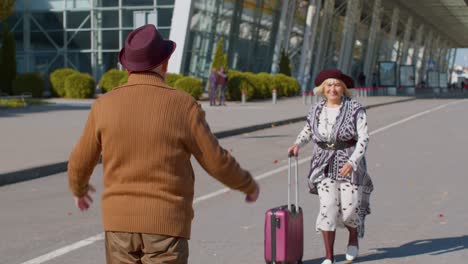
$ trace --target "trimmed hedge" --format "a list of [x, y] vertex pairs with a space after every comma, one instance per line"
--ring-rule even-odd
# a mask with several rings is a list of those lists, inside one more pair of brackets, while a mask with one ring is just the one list
[[77, 73], [67, 77], [65, 81], [65, 96], [69, 98], [81, 98], [79, 99], [87, 98], [91, 98], [94, 96], [95, 88], [95, 82], [92, 76], [88, 74], [81, 73]]
[[123, 71], [116, 69], [111, 69], [105, 73], [101, 78], [99, 82], [99, 87], [103, 93], [109, 92], [115, 88], [124, 84], [128, 81], [128, 73], [127, 71]]
[[251, 100], [254, 96], [254, 89], [253, 85], [246, 74], [246, 73], [233, 70], [228, 70], [228, 79], [226, 95], [227, 100], [236, 101], [241, 100], [242, 89], [245, 89], [246, 93], [246, 100]]
[[43, 77], [38, 73], [26, 73], [17, 75], [15, 79], [12, 84], [13, 94], [17, 95], [21, 95], [26, 93], [30, 93], [34, 97], [42, 97], [43, 95], [45, 85]]
[[58, 69], [51, 73], [50, 76], [50, 82], [52, 90], [55, 94], [63, 98], [66, 94], [65, 89], [65, 81], [68, 76], [79, 73], [79, 72], [73, 69], [69, 68], [64, 68], [62, 69]]
[[228, 76], [227, 95], [227, 100], [241, 100], [241, 92], [244, 88], [246, 92], [246, 100], [257, 99], [264, 99], [271, 98], [273, 89], [277, 89], [277, 97], [296, 95], [300, 90], [300, 86], [298, 82], [295, 78], [280, 74], [273, 75], [266, 73], [260, 73], [256, 74], [249, 72], [240, 72], [232, 70], [229, 70]]
[[166, 73], [165, 81], [169, 86], [174, 87], [175, 83], [180, 79], [184, 77], [184, 76], [180, 74], [170, 73]]
[[174, 85], [174, 88], [182, 90], [192, 95], [195, 99], [199, 99], [203, 92], [203, 85], [202, 80], [197, 78], [191, 77], [184, 77], [177, 80]]

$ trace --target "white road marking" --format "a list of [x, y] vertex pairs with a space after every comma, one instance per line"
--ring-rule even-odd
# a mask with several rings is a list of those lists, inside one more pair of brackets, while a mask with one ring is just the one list
[[104, 239], [104, 233], [101, 233], [97, 235], [77, 242], [67, 246], [58, 249], [46, 254], [28, 261], [21, 263], [24, 264], [36, 264], [43, 263], [50, 260], [78, 249], [94, 243], [94, 242], [99, 241]]
[[[104, 239], [104, 233], [99, 234], [58, 249], [38, 257], [22, 263], [20, 264], [40, 264], [58, 257], [66, 254], [70, 252], [81, 248], [102, 240]], [[463, 102], [468, 102], [468, 100], [464, 99], [466, 100], [457, 101], [438, 106], [422, 112], [413, 115], [398, 121], [372, 131], [368, 135], [374, 135], [384, 131], [390, 128], [404, 123], [416, 118], [430, 113], [444, 108], [451, 105], [457, 104]], [[224, 188], [206, 195], [200, 196], [194, 199], [193, 205], [198, 203], [221, 195], [230, 191], [228, 188]], [[288, 165], [283, 166], [254, 177], [257, 180], [265, 179], [288, 169]], [[302, 164], [311, 160], [311, 156], [298, 160], [298, 164]]]

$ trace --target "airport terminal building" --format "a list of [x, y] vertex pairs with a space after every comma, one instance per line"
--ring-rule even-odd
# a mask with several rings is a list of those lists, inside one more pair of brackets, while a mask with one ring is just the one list
[[[124, 44], [126, 35], [135, 28], [148, 23], [155, 24], [164, 37], [170, 38], [178, 44], [169, 66], [169, 71], [206, 78], [218, 40], [222, 39], [230, 68], [244, 71], [277, 73], [281, 51], [285, 50], [290, 58], [293, 74], [301, 82], [303, 89], [310, 90], [310, 81], [321, 69], [335, 67], [351, 75], [357, 80], [359, 75], [365, 76], [363, 85], [384, 85], [393, 86], [427, 83], [436, 84], [450, 81], [449, 69], [453, 67], [457, 48], [468, 47], [468, 0], [308, 0], [17, 0], [14, 13], [6, 20], [16, 39], [18, 72], [39, 72], [45, 75], [58, 68], [69, 67], [92, 74], [96, 80], [107, 70], [118, 67], [117, 54]], [[400, 81], [400, 75], [407, 77]]]

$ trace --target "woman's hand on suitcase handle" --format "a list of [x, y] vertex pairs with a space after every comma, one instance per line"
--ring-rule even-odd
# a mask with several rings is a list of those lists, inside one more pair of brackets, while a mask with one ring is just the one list
[[289, 158], [291, 156], [295, 156], [297, 157], [299, 153], [299, 145], [297, 144], [295, 144], [291, 146], [288, 150], [288, 154]]
[[256, 182], [256, 187], [255, 191], [251, 194], [246, 195], [245, 201], [248, 203], [251, 203], [256, 202], [259, 196], [259, 187], [257, 183]]

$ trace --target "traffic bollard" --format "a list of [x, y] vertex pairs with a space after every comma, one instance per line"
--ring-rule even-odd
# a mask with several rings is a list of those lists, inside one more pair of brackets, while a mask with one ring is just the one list
[[242, 89], [241, 99], [241, 103], [244, 104], [246, 103], [246, 93], [245, 89]]
[[277, 91], [278, 90], [274, 89], [272, 91], [272, 103], [275, 104], [277, 103]]

